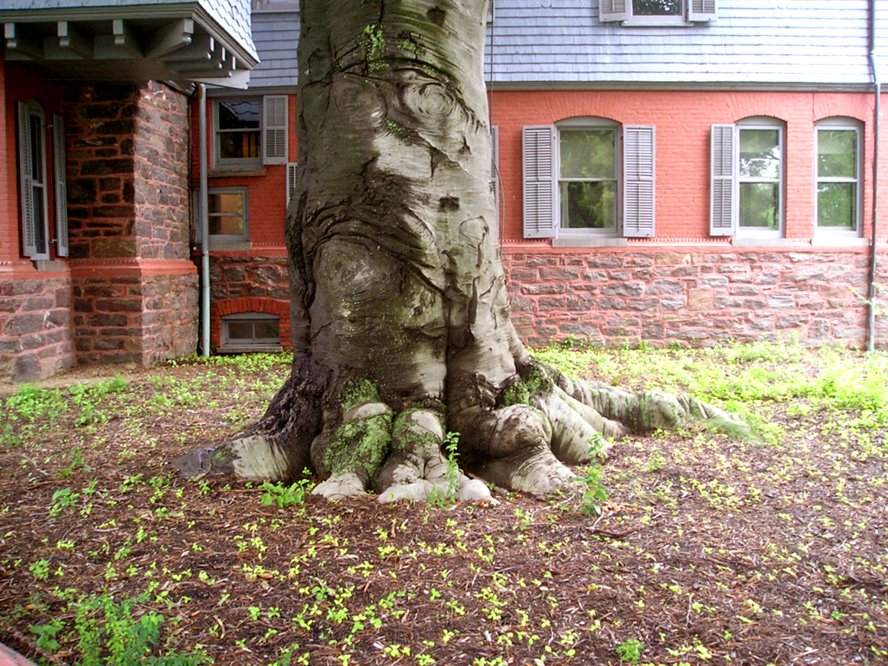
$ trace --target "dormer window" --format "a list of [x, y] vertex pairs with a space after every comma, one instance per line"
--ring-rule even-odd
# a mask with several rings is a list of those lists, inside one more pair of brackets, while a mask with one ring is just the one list
[[628, 26], [688, 25], [695, 22], [703, 22], [715, 20], [717, 12], [717, 0], [599, 0], [599, 19], [603, 22], [619, 22]]

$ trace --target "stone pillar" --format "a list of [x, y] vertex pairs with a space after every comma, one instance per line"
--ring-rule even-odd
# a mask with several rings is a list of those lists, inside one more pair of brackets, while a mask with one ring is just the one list
[[188, 149], [189, 138], [187, 98], [159, 83], [153, 82], [142, 85], [75, 85], [66, 90], [68, 149], [69, 225], [76, 351], [79, 362], [136, 362], [144, 364], [193, 352], [197, 343], [198, 298], [196, 268], [189, 258], [189, 226]]

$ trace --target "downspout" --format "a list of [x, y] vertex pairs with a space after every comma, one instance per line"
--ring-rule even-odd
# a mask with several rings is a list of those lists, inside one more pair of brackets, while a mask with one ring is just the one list
[[200, 304], [200, 343], [201, 355], [205, 358], [209, 358], [210, 354], [210, 266], [208, 216], [208, 181], [206, 91], [204, 84], [198, 84], [199, 96], [199, 170], [198, 209], [198, 223], [200, 228], [201, 250], [200, 281], [201, 285]]
[[873, 164], [872, 231], [868, 302], [868, 339], [867, 348], [870, 352], [874, 351], [876, 342], [877, 286], [878, 250], [877, 246], [878, 226], [879, 172], [880, 118], [881, 83], [876, 52], [876, 36], [875, 32], [876, 20], [876, 0], [869, 0], [869, 61], [872, 73], [872, 80], [874, 95], [873, 148]]

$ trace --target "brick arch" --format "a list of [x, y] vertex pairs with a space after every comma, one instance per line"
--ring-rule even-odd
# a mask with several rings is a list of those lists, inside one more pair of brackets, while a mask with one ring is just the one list
[[212, 347], [219, 347], [221, 343], [221, 323], [223, 317], [234, 314], [247, 313], [256, 313], [271, 314], [277, 316], [280, 322], [280, 345], [285, 348], [291, 348], [290, 330], [289, 301], [260, 297], [241, 297], [214, 302], [211, 306], [211, 319], [210, 330]]

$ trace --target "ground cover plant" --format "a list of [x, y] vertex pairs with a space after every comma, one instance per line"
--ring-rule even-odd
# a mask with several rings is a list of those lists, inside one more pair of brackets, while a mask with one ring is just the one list
[[[0, 640], [42, 664], [470, 664], [882, 664], [888, 657], [885, 495], [888, 478], [888, 355], [762, 343], [701, 350], [605, 349], [567, 345], [536, 353], [570, 375], [622, 386], [684, 392], [741, 414], [755, 429], [754, 437], [742, 439], [701, 427], [615, 441], [604, 460], [577, 470], [579, 480], [546, 500], [494, 490], [497, 505], [457, 504], [445, 491], [424, 505], [379, 504], [369, 495], [332, 503], [310, 494], [315, 479], [253, 485], [227, 477], [178, 478], [168, 461], [190, 447], [215, 445], [258, 417], [290, 369], [288, 356], [258, 355], [186, 361], [149, 371], [116, 368], [78, 372], [40, 385], [4, 388], [0, 402]], [[457, 434], [450, 434], [444, 454], [456, 471]]]

